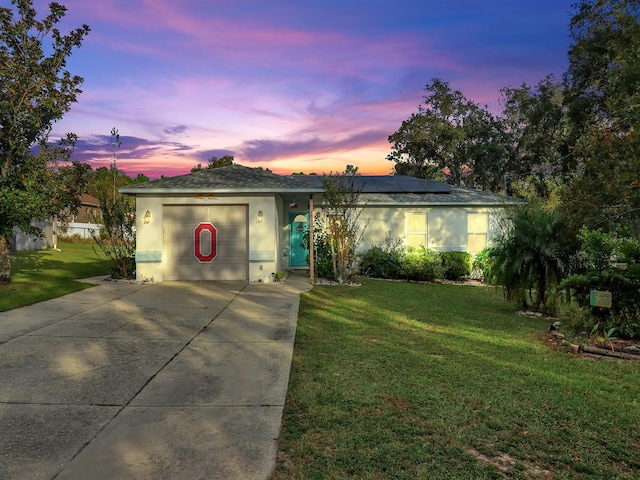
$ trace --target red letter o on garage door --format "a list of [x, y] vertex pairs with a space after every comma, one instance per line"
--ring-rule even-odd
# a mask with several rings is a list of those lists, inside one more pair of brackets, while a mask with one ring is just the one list
[[[217, 255], [217, 231], [213, 224], [209, 222], [200, 222], [194, 230], [194, 256], [202, 263], [208, 263], [214, 260]], [[201, 236], [203, 231], [210, 231], [210, 244], [208, 249], [209, 253], [205, 255], [202, 251], [202, 247]]]

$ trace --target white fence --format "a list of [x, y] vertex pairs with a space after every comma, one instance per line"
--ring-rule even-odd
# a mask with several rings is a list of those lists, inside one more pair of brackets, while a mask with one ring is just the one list
[[66, 224], [66, 228], [60, 228], [59, 235], [66, 236], [71, 236], [78, 235], [82, 238], [91, 238], [91, 232], [93, 231], [97, 232], [101, 226], [99, 224], [89, 223], [85, 223], [71, 222]]

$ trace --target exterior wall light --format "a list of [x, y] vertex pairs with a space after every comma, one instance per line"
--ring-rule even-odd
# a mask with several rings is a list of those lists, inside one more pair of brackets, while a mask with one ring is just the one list
[[257, 219], [258, 223], [262, 223], [263, 221], [263, 212], [260, 210], [257, 215]]
[[147, 210], [144, 215], [143, 218], [144, 224], [148, 224], [151, 222], [151, 218], [152, 216], [150, 210]]

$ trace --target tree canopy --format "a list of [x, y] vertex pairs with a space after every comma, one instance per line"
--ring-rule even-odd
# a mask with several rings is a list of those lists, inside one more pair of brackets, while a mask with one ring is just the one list
[[533, 87], [524, 84], [517, 88], [504, 87], [501, 91], [503, 108], [502, 117], [511, 146], [508, 168], [505, 173], [510, 192], [529, 198], [534, 197], [547, 198], [556, 193], [568, 173], [574, 170], [567, 140], [567, 121], [561, 84], [550, 74]]
[[578, 5], [569, 25], [571, 41], [569, 52], [569, 66], [564, 76], [565, 89], [571, 116], [578, 135], [591, 126], [601, 127], [607, 125], [616, 130], [626, 130], [638, 125], [640, 118], [638, 91], [640, 87], [640, 15], [640, 2], [636, 0], [582, 0]]
[[214, 156], [207, 160], [207, 165], [203, 166], [203, 165], [199, 163], [191, 169], [192, 174], [193, 173], [204, 170], [208, 170], [228, 166], [234, 165], [234, 157], [231, 155], [225, 155], [219, 158]]
[[425, 86], [424, 102], [418, 108], [418, 112], [403, 122], [399, 130], [389, 137], [393, 149], [387, 158], [396, 163], [394, 173], [426, 178], [439, 179], [455, 185], [496, 190], [502, 186], [502, 179], [508, 159], [504, 128], [499, 119], [483, 108], [468, 99], [459, 90], [452, 90], [448, 82], [435, 78]]
[[569, 67], [564, 78], [564, 88], [571, 129], [570, 133], [577, 169], [564, 190], [563, 210], [571, 218], [576, 230], [581, 225], [613, 231], [621, 228], [636, 235], [640, 233], [640, 121], [640, 2], [636, 0], [584, 0], [578, 6], [570, 24], [572, 42], [569, 52]]
[[[64, 35], [56, 26], [66, 13], [66, 7], [54, 2], [49, 5], [49, 13], [42, 19], [38, 19], [31, 0], [11, 0], [12, 7], [0, 7], [0, 268], [0, 283], [10, 282], [9, 243], [15, 226], [27, 233], [40, 234], [40, 230], [33, 226], [32, 221], [51, 218], [64, 210], [77, 208], [87, 167], [76, 162], [70, 162], [70, 155], [76, 140], [75, 135], [69, 134], [56, 145], [49, 145], [49, 135], [53, 123], [61, 119], [77, 99], [83, 79], [66, 71], [66, 63], [74, 48], [78, 48], [90, 29], [86, 24]], [[34, 146], [40, 146], [34, 154]]]
[[[55, 2], [49, 5], [50, 13], [43, 19], [38, 21], [31, 0], [10, 0], [17, 10], [10, 8], [0, 8], [0, 86], [2, 93], [0, 104], [0, 149], [2, 156], [0, 175], [4, 175], [14, 165], [20, 165], [30, 157], [30, 148], [35, 144], [47, 141], [52, 124], [63, 116], [77, 99], [83, 79], [65, 70], [67, 59], [75, 48], [80, 47], [83, 39], [89, 32], [90, 28], [86, 25], [72, 31], [67, 35], [62, 35], [55, 26], [65, 15], [67, 8]], [[50, 49], [45, 47], [46, 37], [51, 37]]]

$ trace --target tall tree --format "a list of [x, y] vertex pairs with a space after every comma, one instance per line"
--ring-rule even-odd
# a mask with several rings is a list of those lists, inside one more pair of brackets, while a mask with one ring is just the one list
[[99, 167], [89, 175], [89, 180], [87, 188], [87, 193], [99, 199], [111, 200], [117, 195], [117, 191], [120, 187], [134, 183], [142, 183], [150, 180], [141, 173], [134, 179], [128, 176], [126, 172], [116, 167], [115, 170], [113, 159], [108, 167]]
[[502, 117], [513, 142], [512, 154], [507, 173], [509, 190], [520, 196], [531, 197], [549, 198], [562, 184], [567, 175], [575, 169], [573, 158], [569, 153], [567, 119], [563, 101], [562, 85], [549, 75], [533, 87], [524, 84], [517, 88], [502, 88], [501, 93], [504, 107]]
[[[79, 47], [90, 29], [86, 24], [63, 36], [56, 26], [65, 15], [66, 7], [54, 2], [49, 5], [50, 10], [44, 19], [38, 20], [31, 0], [11, 0], [12, 7], [0, 7], [0, 266], [0, 283], [10, 282], [9, 243], [14, 227], [19, 227], [24, 233], [42, 233], [32, 225], [32, 221], [50, 218], [68, 206], [74, 207], [81, 185], [69, 185], [69, 179], [77, 175], [82, 176], [83, 167], [78, 164], [68, 165], [61, 169], [61, 163], [69, 160], [68, 154], [76, 138], [71, 134], [56, 148], [47, 146], [52, 124], [63, 116], [77, 99], [83, 79], [66, 70], [66, 63], [74, 48]], [[39, 155], [34, 155], [31, 150], [36, 144], [41, 146]], [[66, 188], [65, 196], [54, 193]], [[48, 38], [51, 45], [45, 45]]]
[[444, 178], [448, 183], [470, 187], [483, 186], [489, 189], [499, 189], [502, 185], [502, 177], [508, 156], [508, 152], [505, 148], [504, 130], [499, 119], [467, 98], [459, 90], [452, 90], [448, 83], [434, 78], [425, 88], [424, 102], [410, 118], [404, 121], [398, 131], [388, 137], [393, 149], [386, 158], [396, 163], [394, 170], [396, 174], [407, 174], [423, 178]]
[[318, 228], [318, 234], [322, 235], [326, 234], [332, 263], [334, 280], [340, 283], [346, 282], [352, 274], [356, 259], [356, 254], [362, 238], [363, 230], [359, 221], [363, 211], [359, 206], [360, 190], [354, 186], [354, 178], [358, 173], [358, 167], [349, 166], [344, 173], [329, 174], [323, 176], [323, 184], [326, 190], [323, 196], [322, 209], [322, 218], [317, 224], [325, 229]]
[[565, 190], [563, 206], [576, 231], [581, 225], [612, 230], [622, 229], [640, 236], [640, 182], [637, 175], [640, 170], [640, 59], [640, 0], [584, 0], [577, 4], [570, 24], [571, 46], [569, 52], [569, 67], [564, 77], [565, 91], [575, 157], [578, 163], [578, 171]]
[[616, 130], [626, 130], [640, 123], [640, 109], [638, 109], [638, 92], [640, 87], [640, 25], [638, 21], [640, 14], [640, 0], [581, 0], [575, 7], [575, 12], [570, 23], [570, 34], [572, 41], [569, 51], [569, 66], [564, 78], [570, 114], [578, 135], [591, 126], [610, 126]]
[[443, 173], [431, 151], [431, 143], [428, 139], [428, 119], [419, 113], [413, 113], [409, 119], [403, 121], [399, 129], [389, 136], [389, 142], [393, 144], [391, 153], [387, 156], [388, 160], [395, 162], [393, 170], [395, 175], [407, 175], [419, 178], [438, 180], [444, 180]]
[[118, 168], [118, 152], [121, 145], [120, 136], [117, 128], [112, 128], [111, 133], [112, 158], [109, 168], [104, 175], [104, 179], [96, 193], [100, 203], [101, 218], [99, 231], [91, 231], [92, 237], [104, 254], [112, 260], [112, 278], [130, 278], [134, 275], [136, 242], [135, 227], [136, 223], [135, 212], [135, 198], [118, 192], [118, 187], [131, 183], [131, 179]]

